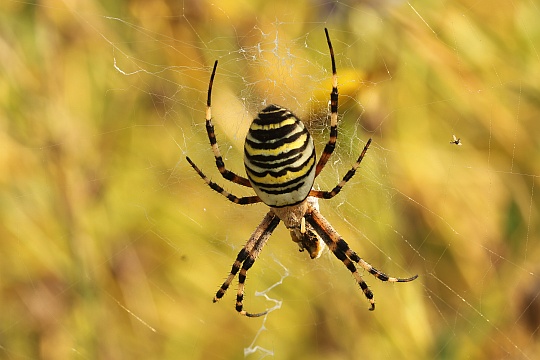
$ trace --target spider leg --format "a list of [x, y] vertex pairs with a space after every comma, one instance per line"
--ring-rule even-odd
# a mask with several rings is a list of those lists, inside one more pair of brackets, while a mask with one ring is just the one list
[[214, 297], [213, 302], [217, 302], [224, 296], [232, 281], [238, 272], [239, 281], [236, 302], [236, 310], [242, 315], [249, 317], [258, 317], [266, 314], [268, 312], [254, 313], [249, 313], [243, 309], [243, 302], [246, 274], [255, 261], [258, 255], [268, 240], [270, 236], [280, 221], [278, 217], [270, 211], [262, 221], [240, 252], [232, 266], [231, 272]]
[[332, 90], [330, 94], [330, 104], [331, 112], [330, 116], [331, 120], [330, 137], [317, 164], [315, 176], [317, 176], [321, 172], [334, 150], [338, 134], [337, 126], [338, 116], [338, 81], [336, 68], [333, 48], [331, 42], [328, 31], [325, 27], [325, 32], [331, 58], [332, 68]]
[[225, 197], [230, 201], [237, 204], [244, 205], [256, 203], [262, 201], [258, 196], [254, 196], [238, 197], [224, 190], [221, 186], [214, 182], [209, 179], [193, 162], [190, 158], [186, 156], [186, 158], [189, 163], [193, 168], [199, 175], [212, 189]]
[[212, 125], [211, 106], [211, 95], [213, 83], [217, 67], [218, 62], [216, 59], [214, 65], [209, 84], [207, 100], [206, 117], [206, 129], [208, 136], [215, 158], [215, 162], [218, 169], [222, 176], [226, 179], [237, 184], [242, 185], [247, 187], [251, 187], [251, 183], [248, 179], [238, 175], [231, 171], [226, 169], [224, 162], [219, 150], [213, 124]]
[[372, 139], [370, 138], [366, 144], [363, 150], [357, 160], [339, 183], [331, 191], [327, 191], [311, 190], [309, 195], [319, 198], [330, 199], [339, 193], [343, 187], [354, 175], [366, 153], [371, 143]]
[[346, 267], [350, 270], [367, 298], [371, 304], [370, 310], [375, 310], [375, 304], [372, 292], [361, 276], [358, 272], [356, 267], [352, 261], [356, 262], [360, 266], [381, 281], [396, 282], [409, 282], [415, 280], [419, 275], [415, 275], [409, 278], [399, 278], [391, 277], [378, 270], [361, 258], [353, 251], [349, 247], [345, 240], [341, 237], [324, 217], [317, 211], [317, 210], [313, 209], [305, 216], [307, 220], [338, 259], [342, 261]]

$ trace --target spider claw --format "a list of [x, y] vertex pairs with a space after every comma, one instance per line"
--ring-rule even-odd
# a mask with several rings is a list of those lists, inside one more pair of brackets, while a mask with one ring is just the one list
[[418, 274], [417, 274], [413, 276], [408, 278], [399, 278], [398, 277], [397, 282], [409, 282], [414, 280], [418, 278]]
[[244, 311], [239, 312], [240, 315], [243, 315], [247, 317], [258, 317], [266, 315], [268, 312], [269, 311], [265, 311], [260, 313], [251, 313]]
[[371, 308], [370, 306], [369, 311], [374, 311], [375, 309], [375, 303], [373, 303], [375, 302], [371, 303]]

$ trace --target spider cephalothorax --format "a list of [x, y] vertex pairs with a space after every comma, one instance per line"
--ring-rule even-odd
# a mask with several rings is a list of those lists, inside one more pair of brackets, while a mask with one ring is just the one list
[[333, 151], [337, 140], [338, 104], [338, 81], [333, 50], [327, 29], [325, 30], [332, 66], [332, 90], [330, 94], [330, 137], [317, 163], [314, 144], [310, 134], [302, 122], [288, 109], [272, 104], [263, 109], [253, 121], [246, 137], [244, 149], [244, 161], [247, 178], [242, 177], [226, 169], [217, 144], [211, 114], [211, 92], [218, 62], [215, 61], [208, 89], [206, 120], [206, 129], [215, 158], [217, 168], [224, 178], [237, 184], [253, 188], [257, 196], [238, 197], [225, 191], [221, 186], [207, 178], [189, 157], [185, 157], [195, 171], [202, 177], [211, 188], [235, 203], [242, 205], [263, 202], [271, 208], [237, 256], [229, 275], [214, 297], [214, 302], [218, 301], [226, 292], [237, 273], [239, 277], [236, 305], [236, 309], [240, 314], [251, 317], [263, 315], [267, 312], [250, 313], [243, 310], [243, 299], [246, 274], [280, 221], [289, 229], [293, 241], [299, 245], [300, 251], [307, 250], [312, 259], [318, 258], [326, 244], [332, 252], [352, 273], [371, 305], [370, 310], [374, 310], [375, 304], [373, 294], [354, 265], [356, 263], [380, 280], [392, 282], [408, 282], [416, 279], [418, 275], [408, 278], [399, 278], [391, 277], [374, 268], [351, 250], [345, 241], [319, 212], [318, 199], [330, 199], [339, 193], [344, 185], [352, 178], [371, 144], [371, 139], [368, 140], [356, 162], [339, 183], [330, 191], [313, 190], [314, 181], [324, 167]]

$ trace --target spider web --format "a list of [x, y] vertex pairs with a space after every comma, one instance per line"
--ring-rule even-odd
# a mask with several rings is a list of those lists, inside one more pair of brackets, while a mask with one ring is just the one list
[[[486, 6], [461, 2], [315, 2], [311, 4], [171, 1], [142, 1], [78, 3], [47, 1], [36, 4], [9, 0], [4, 6], [0, 30], [5, 83], [2, 93], [3, 183], [7, 190], [1, 197], [4, 262], [0, 286], [5, 311], [0, 322], [0, 351], [4, 358], [125, 358], [129, 357], [226, 359], [235, 358], [371, 358], [507, 358], [532, 359], [539, 350], [540, 296], [538, 229], [538, 126], [535, 121], [540, 101], [537, 79], [540, 72], [538, 5], [531, 1], [495, 1]], [[210, 302], [237, 254], [268, 209], [264, 205], [236, 206], [210, 190], [183, 159], [188, 155], [210, 177], [238, 196], [252, 195], [252, 191], [224, 181], [215, 168], [204, 125], [206, 94], [212, 62], [219, 59], [212, 104], [216, 133], [227, 167], [243, 176], [242, 154], [243, 140], [254, 114], [271, 102], [289, 108], [308, 125], [320, 154], [329, 134], [328, 106], [331, 83], [330, 59], [323, 30], [327, 26], [333, 41], [339, 79], [339, 136], [336, 150], [314, 186], [329, 190], [342, 179], [370, 136], [374, 140], [356, 175], [335, 199], [320, 202], [321, 212], [362, 258], [391, 276], [406, 277], [419, 273], [419, 279], [407, 284], [385, 284], [362, 272], [374, 294], [378, 309], [373, 313], [345, 266], [328, 251], [315, 261], [299, 251], [281, 224], [248, 274], [244, 306], [249, 312], [270, 311], [258, 320], [239, 317], [234, 309], [234, 285], [217, 305]]]

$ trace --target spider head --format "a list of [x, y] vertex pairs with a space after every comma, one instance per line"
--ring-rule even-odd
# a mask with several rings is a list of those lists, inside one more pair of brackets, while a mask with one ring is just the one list
[[307, 249], [311, 259], [319, 258], [323, 251], [326, 245], [323, 241], [309, 224], [307, 224], [305, 231], [303, 234], [300, 230], [296, 229], [290, 231], [292, 240], [298, 244], [300, 253]]
[[305, 220], [305, 214], [314, 210], [318, 211], [319, 209], [317, 198], [311, 196], [306, 199], [305, 204], [307, 206], [302, 216], [299, 227], [290, 228], [291, 239], [298, 244], [300, 253], [307, 250], [312, 260], [320, 257], [326, 245], [320, 236], [316, 232], [314, 228]]

